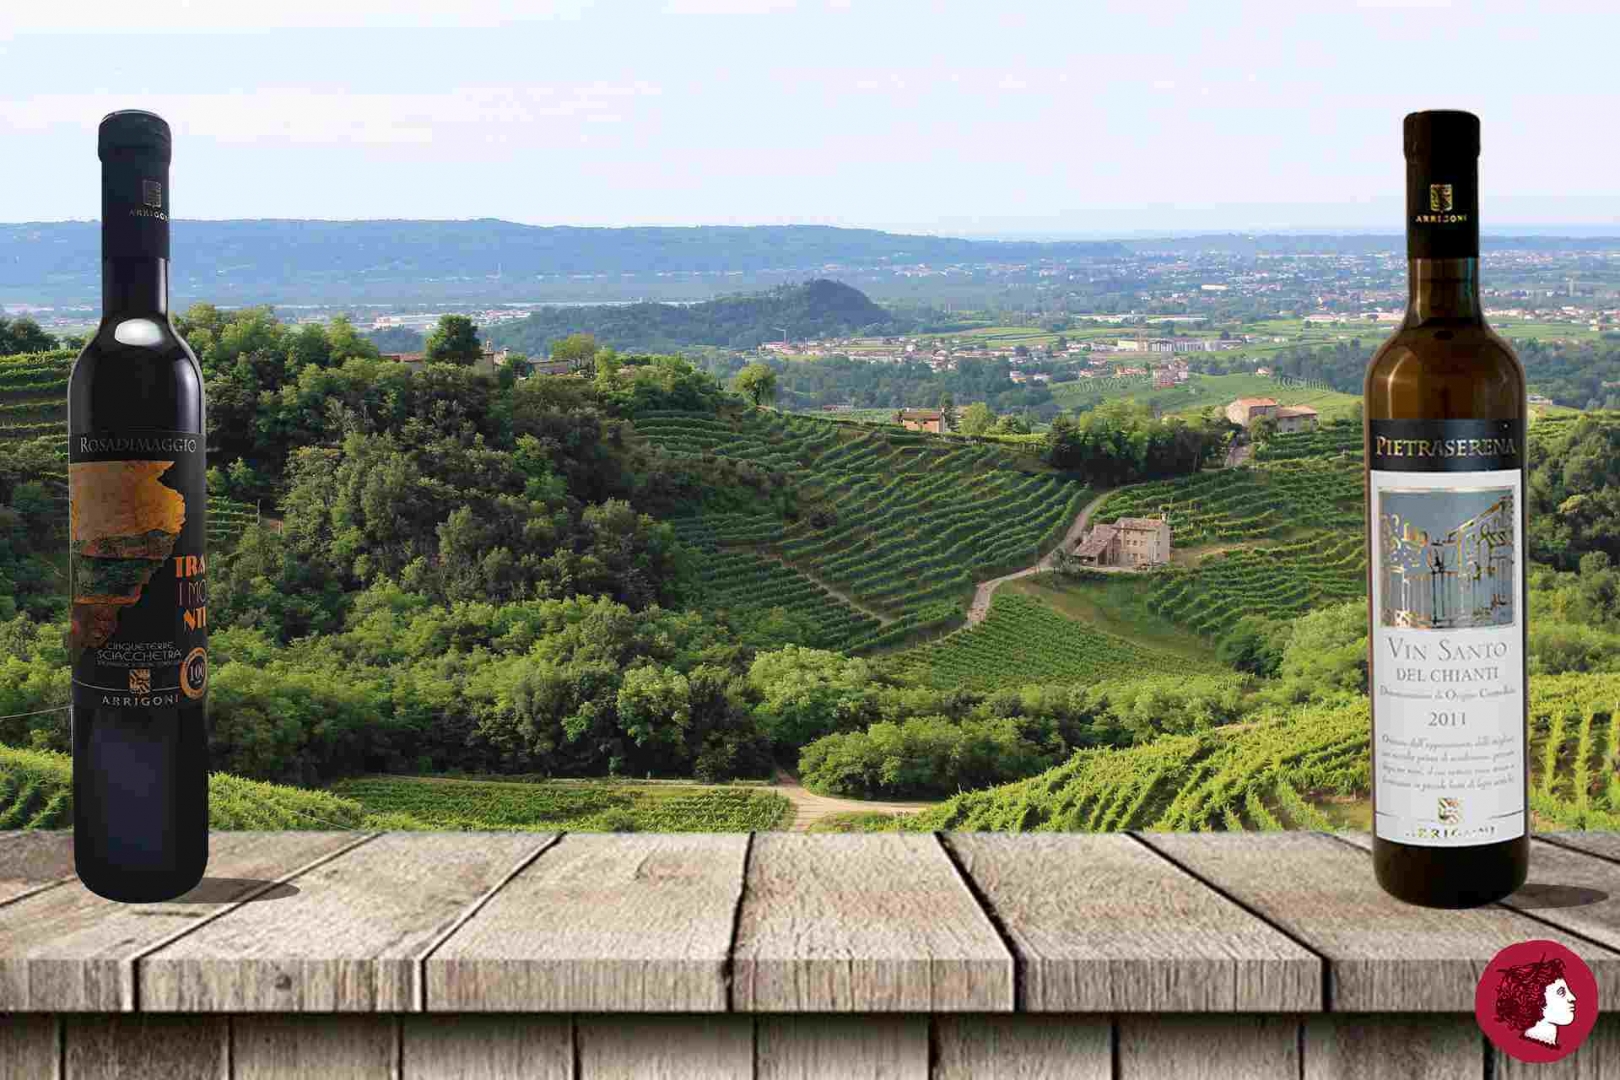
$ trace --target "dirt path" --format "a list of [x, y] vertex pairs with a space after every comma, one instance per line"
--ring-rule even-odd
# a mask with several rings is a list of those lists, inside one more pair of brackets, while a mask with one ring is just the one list
[[849, 594], [829, 584], [802, 568], [795, 566], [780, 555], [767, 553], [759, 553], [762, 557], [770, 559], [804, 576], [821, 589], [860, 613], [876, 619], [882, 627], [897, 621], [896, 617], [883, 614], [862, 604]]
[[789, 799], [793, 803], [794, 815], [786, 827], [789, 832], [807, 832], [813, 824], [832, 814], [847, 812], [880, 813], [894, 815], [924, 810], [935, 804], [924, 802], [896, 802], [847, 799], [817, 795], [804, 788], [794, 774], [779, 768], [775, 780], [775, 785], [769, 789]]
[[[971, 627], [983, 621], [988, 613], [995, 590], [1005, 582], [1029, 576], [1051, 568], [1053, 553], [1049, 553], [1035, 565], [983, 582], [978, 585], [967, 615], [967, 625]], [[1084, 533], [1090, 517], [1112, 490], [1099, 494], [1080, 511], [1059, 546], [1066, 548], [1076, 543]], [[1087, 567], [1106, 572], [1134, 573], [1134, 569], [1123, 567]]]

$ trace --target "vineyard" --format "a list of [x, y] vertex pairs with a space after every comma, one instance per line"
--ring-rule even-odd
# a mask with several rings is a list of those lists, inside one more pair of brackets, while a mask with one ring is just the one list
[[899, 678], [944, 689], [965, 688], [986, 690], [1036, 683], [1082, 683], [1108, 677], [1167, 670], [1194, 671], [1192, 661], [1149, 648], [1066, 617], [1032, 598], [1003, 592], [997, 595], [983, 623], [894, 656], [889, 669]]
[[1123, 516], [1150, 516], [1164, 513], [1172, 526], [1174, 547], [1181, 548], [1220, 541], [1286, 536], [1292, 530], [1307, 528], [1362, 531], [1363, 480], [1359, 463], [1300, 460], [1279, 462], [1266, 467], [1207, 471], [1175, 479], [1126, 487], [1109, 498], [1094, 516], [1098, 523], [1112, 522]]
[[[866, 428], [777, 412], [717, 418], [701, 414], [656, 413], [637, 418], [636, 428], [665, 455], [733, 458], [788, 474], [798, 491], [804, 512], [792, 523], [770, 515], [710, 514], [677, 527], [711, 557], [741, 548], [781, 558], [786, 568], [848, 596], [867, 612], [896, 620], [880, 630], [848, 623], [850, 613], [834, 609], [831, 635], [856, 648], [871, 648], [900, 640], [916, 630], [944, 627], [959, 617], [964, 600], [976, 581], [1031, 564], [1057, 540], [1088, 497], [1085, 486], [1047, 471], [1009, 447], [884, 428]], [[796, 610], [824, 613], [825, 595], [811, 591], [756, 564], [744, 570], [793, 598]]]
[[1262, 463], [1308, 459], [1348, 457], [1360, 462], [1363, 452], [1363, 430], [1361, 424], [1348, 420], [1324, 424], [1313, 430], [1276, 435], [1255, 447], [1254, 461]]
[[706, 788], [682, 785], [641, 785], [586, 782], [512, 782], [381, 776], [369, 776], [338, 781], [329, 791], [393, 822], [387, 827], [477, 831], [567, 829], [593, 831], [728, 832], [773, 829], [781, 823], [792, 804], [780, 794], [752, 788]]
[[[30, 454], [30, 459], [53, 462], [48, 470], [37, 473], [36, 478], [45, 485], [64, 522], [67, 514], [66, 406], [68, 377], [76, 354], [68, 351], [0, 357], [0, 449]], [[247, 526], [258, 519], [256, 507], [215, 495], [209, 498], [207, 536], [210, 550], [228, 550]]]
[[[1068, 763], [1035, 777], [994, 788], [965, 793], [903, 822], [904, 828], [1011, 831], [1228, 830], [1333, 829], [1335, 819], [1321, 809], [1326, 799], [1366, 799], [1370, 788], [1369, 715], [1365, 697], [1337, 703], [1305, 706], [1189, 736], [1164, 736], [1130, 748], [1081, 750]], [[1537, 829], [1620, 829], [1620, 725], [1614, 721], [1620, 701], [1620, 674], [1542, 676], [1531, 683], [1530, 806]]]
[[1145, 604], [1151, 611], [1206, 636], [1223, 632], [1245, 614], [1279, 619], [1299, 615], [1322, 606], [1365, 595], [1366, 554], [1360, 532], [1323, 532], [1274, 546], [1234, 550], [1208, 556], [1192, 569], [1168, 568], [1153, 572]]
[[[356, 829], [370, 827], [365, 810], [358, 803], [325, 793], [254, 781], [216, 772], [209, 777], [209, 806], [210, 828], [220, 830], [301, 830]], [[71, 757], [65, 754], [0, 746], [0, 830], [36, 828], [63, 829], [72, 827]]]

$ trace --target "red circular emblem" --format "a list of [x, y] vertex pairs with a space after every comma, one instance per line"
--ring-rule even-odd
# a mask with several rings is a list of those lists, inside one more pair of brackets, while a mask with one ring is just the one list
[[1595, 978], [1586, 964], [1573, 951], [1553, 941], [1533, 940], [1510, 945], [1499, 952], [1485, 969], [1476, 988], [1475, 1011], [1478, 1024], [1492, 1044], [1515, 1059], [1530, 1063], [1555, 1062], [1574, 1052], [1587, 1038], [1596, 1021], [1598, 996]]

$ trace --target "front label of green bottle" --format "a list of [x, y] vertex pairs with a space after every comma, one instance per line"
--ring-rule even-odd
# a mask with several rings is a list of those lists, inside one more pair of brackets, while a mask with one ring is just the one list
[[1522, 837], [1525, 827], [1525, 659], [1523, 653], [1523, 421], [1398, 421], [1369, 422], [1369, 487], [1372, 636], [1369, 690], [1372, 697], [1376, 836], [1387, 841], [1430, 847], [1465, 847]]
[[151, 430], [106, 430], [71, 434], [69, 458], [71, 619], [69, 637], [76, 705], [128, 709], [169, 708], [202, 701], [207, 686], [207, 583], [205, 549], [205, 438], [199, 433]]

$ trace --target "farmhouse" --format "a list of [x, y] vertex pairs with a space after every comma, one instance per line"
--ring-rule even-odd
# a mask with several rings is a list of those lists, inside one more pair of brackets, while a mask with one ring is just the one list
[[1171, 527], [1161, 514], [1157, 517], [1123, 517], [1110, 524], [1100, 524], [1092, 528], [1074, 549], [1074, 556], [1085, 565], [1140, 567], [1167, 563], [1171, 553]]
[[1233, 423], [1246, 427], [1253, 421], [1263, 416], [1273, 415], [1278, 407], [1278, 403], [1272, 398], [1239, 398], [1228, 404], [1226, 411], [1227, 418]]
[[1319, 417], [1318, 411], [1311, 406], [1283, 406], [1276, 409], [1273, 414], [1276, 420], [1278, 433], [1288, 433], [1314, 429], [1317, 425]]
[[894, 422], [909, 430], [923, 431], [941, 433], [943, 429], [942, 413], [938, 410], [920, 409], [902, 410], [895, 412]]

